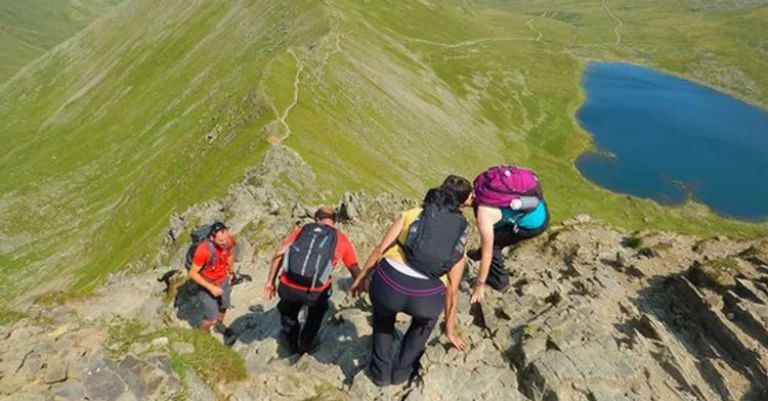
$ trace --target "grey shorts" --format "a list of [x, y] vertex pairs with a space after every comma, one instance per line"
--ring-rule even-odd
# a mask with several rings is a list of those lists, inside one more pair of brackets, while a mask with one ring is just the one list
[[222, 296], [218, 297], [214, 297], [208, 290], [200, 286], [198, 291], [197, 296], [202, 306], [204, 319], [209, 320], [217, 320], [220, 313], [231, 307], [231, 286], [228, 278], [220, 287], [222, 288], [223, 292]]

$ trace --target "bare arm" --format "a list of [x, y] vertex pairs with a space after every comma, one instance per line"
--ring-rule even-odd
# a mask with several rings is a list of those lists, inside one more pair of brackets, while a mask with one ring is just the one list
[[197, 264], [193, 264], [190, 268], [189, 273], [189, 278], [193, 281], [213, 294], [216, 295], [216, 292], [220, 291], [219, 287], [218, 287], [204, 279], [200, 273], [203, 266]]
[[476, 284], [484, 284], [489, 274], [493, 250], [494, 235], [493, 224], [487, 219], [478, 219], [478, 225], [481, 241], [481, 253], [480, 266]]
[[502, 214], [496, 209], [487, 208], [482, 206], [478, 209], [477, 222], [481, 241], [480, 264], [478, 275], [470, 302], [472, 303], [480, 301], [484, 298], [484, 286], [489, 274], [493, 251], [494, 235], [494, 224], [500, 220]]
[[270, 268], [268, 276], [267, 283], [268, 284], [274, 285], [282, 260], [288, 248], [288, 245], [282, 245], [275, 253], [272, 259], [270, 264]]
[[445, 302], [445, 307], [446, 311], [445, 318], [445, 330], [446, 336], [457, 349], [464, 351], [467, 347], [466, 343], [456, 335], [455, 330], [456, 319], [458, 307], [459, 293], [459, 286], [465, 267], [465, 259], [462, 257], [460, 261], [455, 264], [448, 273], [448, 285], [446, 289]]
[[282, 245], [275, 253], [271, 261], [267, 280], [265, 284], [264, 293], [263, 297], [268, 301], [274, 297], [276, 291], [275, 288], [275, 281], [283, 258], [288, 249], [289, 245]]
[[357, 255], [351, 242], [344, 236], [345, 241], [347, 245], [343, 247], [344, 249], [344, 254], [340, 257], [352, 277], [353, 281], [359, 276], [361, 271], [358, 262]]
[[353, 295], [357, 295], [364, 290], [362, 283], [368, 276], [376, 264], [387, 250], [396, 243], [397, 238], [404, 226], [404, 219], [401, 215], [392, 225], [387, 232], [379, 245], [373, 250], [348, 291]]
[[391, 226], [380, 243], [372, 252], [366, 261], [364, 266], [360, 272], [362, 277], [365, 278], [387, 250], [396, 243], [397, 238], [404, 226], [404, 220], [401, 215]]
[[227, 260], [228, 272], [230, 278], [234, 278], [235, 274], [234, 263], [235, 259], [239, 260], [239, 256], [240, 246], [236, 243], [234, 237], [233, 238], [230, 233], [229, 243], [230, 247], [230, 252], [229, 256]]
[[347, 268], [351, 275], [354, 281], [360, 274], [361, 272], [361, 270], [358, 264], [353, 264], [352, 266], [348, 266]]
[[234, 255], [230, 255], [228, 258], [227, 262], [228, 268], [228, 274], [231, 276], [229, 277], [234, 277], [235, 272], [234, 269]]

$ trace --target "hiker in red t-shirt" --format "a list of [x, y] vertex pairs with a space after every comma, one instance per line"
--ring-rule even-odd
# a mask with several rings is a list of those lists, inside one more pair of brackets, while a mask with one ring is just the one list
[[[233, 250], [235, 246], [235, 240], [223, 223], [217, 222], [211, 226], [211, 231], [207, 240], [200, 243], [194, 254], [192, 265], [189, 271], [189, 278], [198, 284], [199, 290], [197, 295], [204, 309], [203, 318], [199, 328], [207, 333], [213, 325], [217, 324], [217, 329], [226, 337], [231, 334], [231, 330], [223, 326], [223, 321], [226, 311], [231, 305], [231, 288], [230, 281], [234, 273], [234, 257]], [[215, 254], [213, 259], [207, 241], [213, 242]]]
[[[332, 280], [330, 276], [333, 268], [339, 261], [343, 262], [354, 278], [359, 274], [358, 262], [354, 249], [345, 235], [336, 228], [336, 213], [332, 208], [322, 207], [315, 214], [315, 222], [296, 228], [277, 251], [272, 260], [268, 278], [264, 291], [264, 299], [271, 300], [278, 293], [280, 300], [277, 306], [281, 316], [281, 340], [291, 353], [311, 352], [316, 346], [315, 339], [328, 308], [332, 289]], [[300, 328], [298, 316], [300, 310], [305, 305], [309, 307], [304, 329]], [[276, 292], [275, 282], [280, 270], [280, 285]]]

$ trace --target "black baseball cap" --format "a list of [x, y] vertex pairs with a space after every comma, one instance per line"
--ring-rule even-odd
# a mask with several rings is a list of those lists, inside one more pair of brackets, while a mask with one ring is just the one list
[[217, 221], [211, 225], [211, 228], [210, 235], [214, 235], [219, 231], [227, 229], [226, 225], [223, 222]]

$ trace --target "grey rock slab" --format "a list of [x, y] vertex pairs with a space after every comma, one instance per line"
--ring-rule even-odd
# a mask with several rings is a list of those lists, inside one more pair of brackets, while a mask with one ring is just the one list
[[630, 385], [639, 375], [640, 370], [633, 359], [615, 349], [607, 348], [603, 345], [596, 342], [590, 342], [582, 346], [574, 347], [565, 352], [551, 350], [544, 353], [526, 369], [526, 379], [523, 384], [529, 396], [536, 388], [555, 393], [562, 387], [567, 387], [569, 383], [610, 383], [612, 387], [621, 390], [628, 390]]
[[142, 354], [146, 352], [151, 349], [151, 345], [147, 343], [139, 342], [137, 342], [130, 345], [130, 352], [133, 354]]
[[151, 342], [152, 346], [158, 347], [167, 346], [169, 343], [169, 339], [166, 337], [158, 337], [160, 338], [153, 339]]
[[597, 272], [595, 278], [599, 284], [605, 288], [607, 293], [615, 295], [623, 294], [626, 290], [620, 285], [610, 276], [601, 272]]
[[367, 376], [364, 371], [360, 371], [357, 375], [354, 376], [350, 391], [353, 400], [371, 400], [379, 398], [382, 394], [382, 390], [373, 383]]
[[724, 297], [727, 308], [729, 312], [734, 314], [734, 321], [753, 338], [757, 340], [765, 346], [768, 346], [768, 320], [764, 319], [761, 315], [768, 315], [768, 306], [740, 300], [732, 291], [727, 291]]
[[535, 283], [526, 284], [521, 287], [520, 291], [522, 295], [531, 295], [537, 298], [542, 299], [547, 298], [551, 292], [549, 288], [545, 285], [539, 282], [533, 282]]
[[[120, 363], [119, 367], [123, 370], [121, 376], [126, 379], [135, 377], [135, 383], [138, 387], [132, 386], [134, 394], [140, 397], [146, 396], [161, 397], [177, 393], [180, 389], [180, 381], [172, 371], [170, 361], [167, 356], [160, 354], [147, 357], [147, 359], [139, 359], [131, 355], [126, 356]], [[127, 376], [125, 372], [131, 372]]]
[[138, 399], [130, 391], [126, 382], [117, 371], [117, 366], [110, 360], [105, 358], [94, 361], [89, 367], [83, 376], [83, 382], [86, 397], [91, 400], [101, 400], [105, 401], [130, 400]]
[[15, 369], [15, 373], [13, 373], [13, 379], [19, 380], [23, 383], [32, 381], [40, 374], [45, 362], [44, 357], [36, 350], [31, 350], [27, 352], [19, 359]]
[[[753, 281], [752, 284], [764, 294], [768, 297], [768, 286], [765, 282], [759, 281]], [[765, 276], [764, 276], [763, 280], [768, 280], [768, 275], [767, 275]], [[768, 268], [766, 268], [766, 272], [768, 272]]]
[[44, 391], [46, 390], [42, 388], [40, 389], [36, 389], [29, 391], [18, 392], [7, 396], [0, 395], [0, 400], [15, 401], [47, 401], [51, 399], [51, 396]]
[[301, 381], [296, 378], [286, 375], [282, 375], [275, 377], [275, 380], [268, 384], [278, 394], [291, 399], [295, 399], [299, 400], [306, 399], [315, 395], [315, 392], [310, 389], [308, 383], [301, 383]]
[[52, 391], [56, 396], [68, 401], [80, 401], [84, 399], [86, 395], [86, 390], [82, 383], [79, 383], [70, 381], [70, 382], [63, 383], [59, 386], [52, 389]]
[[466, 355], [464, 359], [465, 365], [470, 369], [481, 365], [482, 364], [502, 368], [506, 366], [505, 360], [501, 357], [501, 353], [496, 349], [493, 343], [490, 339], [484, 339], [478, 343], [474, 344], [470, 350], [466, 352]]
[[545, 352], [547, 349], [547, 340], [546, 336], [537, 336], [533, 338], [525, 339], [514, 348], [513, 352], [514, 358], [520, 366], [525, 366]]
[[764, 294], [752, 281], [739, 278], [735, 278], [736, 286], [735, 290], [737, 294], [746, 298], [753, 302], [764, 304], [768, 304], [768, 295]]
[[447, 355], [446, 348], [442, 343], [438, 342], [433, 343], [429, 343], [422, 358], [421, 362], [424, 367], [428, 367], [428, 365], [435, 364], [441, 364]]
[[187, 372], [185, 376], [186, 391], [186, 395], [189, 401], [216, 401], [216, 395], [210, 388], [194, 371], [190, 369]]
[[53, 359], [49, 359], [47, 362], [47, 367], [45, 372], [44, 383], [47, 384], [52, 384], [64, 382], [68, 379], [68, 362], [62, 360], [58, 358]]
[[177, 342], [172, 345], [173, 350], [177, 353], [182, 355], [194, 353], [195, 349], [193, 345], [185, 342]]
[[447, 400], [526, 400], [518, 391], [515, 373], [510, 369], [503, 369], [488, 367], [482, 367], [471, 370], [465, 366], [457, 365], [444, 366], [431, 370], [424, 375], [424, 387], [418, 388], [408, 395], [406, 401]]

